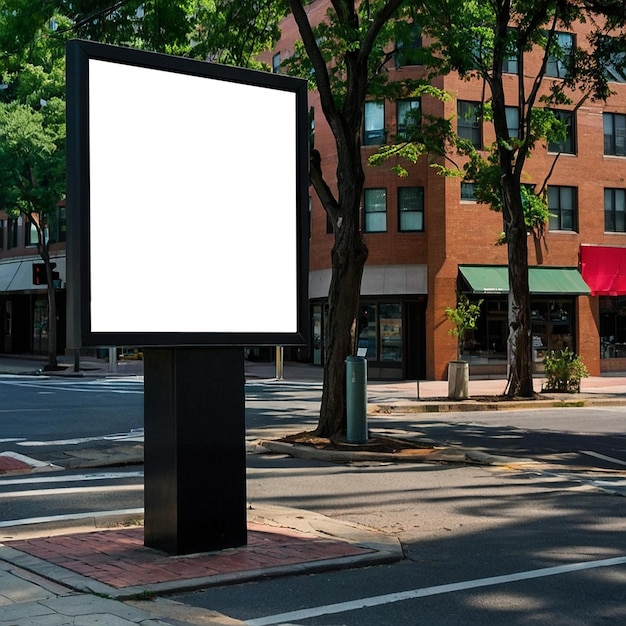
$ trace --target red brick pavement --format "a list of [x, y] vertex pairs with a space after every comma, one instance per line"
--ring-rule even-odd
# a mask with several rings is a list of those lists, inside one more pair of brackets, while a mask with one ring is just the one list
[[31, 465], [23, 461], [4, 454], [0, 454], [0, 474], [17, 471], [27, 471], [32, 469]]
[[314, 537], [282, 528], [278, 529], [248, 523], [248, 545], [216, 552], [190, 556], [169, 556], [143, 545], [143, 528], [119, 529], [3, 542], [13, 548], [118, 589], [187, 579], [206, 578], [223, 574], [256, 570], [370, 553], [374, 550], [343, 542]]

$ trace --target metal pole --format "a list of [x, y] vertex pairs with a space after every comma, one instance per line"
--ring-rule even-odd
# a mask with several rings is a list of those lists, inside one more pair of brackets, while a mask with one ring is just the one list
[[281, 346], [276, 346], [276, 380], [283, 380], [284, 364], [284, 348]]
[[117, 373], [117, 348], [114, 346], [108, 348], [109, 354], [109, 373]]

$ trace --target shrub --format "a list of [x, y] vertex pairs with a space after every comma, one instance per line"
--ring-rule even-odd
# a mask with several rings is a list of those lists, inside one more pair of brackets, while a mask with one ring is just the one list
[[545, 369], [546, 381], [543, 388], [544, 391], [573, 392], [579, 392], [581, 379], [589, 376], [587, 369], [580, 357], [567, 348], [560, 350], [552, 350], [545, 356]]

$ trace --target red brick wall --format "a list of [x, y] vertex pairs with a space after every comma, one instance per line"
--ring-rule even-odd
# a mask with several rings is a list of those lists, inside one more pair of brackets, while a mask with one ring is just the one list
[[[448, 361], [456, 356], [456, 339], [448, 335], [449, 325], [444, 313], [446, 306], [454, 306], [459, 264], [507, 264], [506, 247], [494, 245], [502, 228], [501, 215], [482, 205], [460, 201], [459, 179], [442, 177], [423, 160], [408, 167], [409, 177], [400, 179], [386, 165], [376, 168], [365, 165], [367, 187], [386, 187], [388, 201], [387, 232], [364, 235], [370, 250], [368, 264], [428, 264], [428, 300], [426, 320], [427, 356], [427, 377], [438, 379], [445, 378]], [[536, 247], [529, 236], [529, 261], [530, 265], [577, 266], [580, 243], [589, 243], [626, 246], [626, 234], [604, 233], [604, 187], [626, 187], [626, 158], [603, 156], [603, 110], [626, 113], [626, 85], [611, 84], [616, 93], [606, 104], [587, 101], [576, 113], [577, 155], [560, 155], [549, 184], [578, 187], [578, 232], [550, 232]], [[599, 373], [598, 301], [587, 296], [579, 298], [577, 316], [577, 349], [592, 374]], [[399, 233], [397, 225], [397, 186], [423, 185], [425, 189], [425, 233]], [[454, 97], [445, 103], [427, 96], [421, 100], [424, 112], [452, 117], [456, 116], [456, 99], [480, 101], [483, 97], [484, 84], [479, 80], [463, 81], [453, 74], [436, 82]], [[333, 234], [326, 234], [326, 216], [312, 189], [312, 200], [310, 270], [329, 268]], [[310, 94], [310, 105], [315, 107], [316, 147], [322, 154], [324, 172], [331, 187], [335, 180], [336, 152], [332, 136], [323, 116], [316, 94]], [[555, 158], [539, 143], [526, 165], [523, 181], [541, 186]], [[283, 58], [290, 56], [297, 33], [292, 19], [283, 23], [283, 38], [278, 48]], [[517, 101], [517, 76], [505, 76], [506, 104], [515, 105]], [[395, 103], [388, 102], [384, 112], [389, 137], [395, 133]], [[308, 12], [322, 20], [328, 0], [318, 0], [308, 5]], [[418, 66], [390, 70], [391, 75], [419, 77], [424, 71]], [[526, 60], [526, 74], [531, 75], [536, 71], [540, 58]], [[491, 123], [484, 123], [485, 146], [494, 140]], [[376, 149], [365, 146], [362, 150], [364, 161]], [[578, 41], [583, 42], [587, 26], [581, 26]], [[542, 89], [546, 94], [551, 79], [545, 79]], [[573, 92], [572, 100], [581, 96]]]

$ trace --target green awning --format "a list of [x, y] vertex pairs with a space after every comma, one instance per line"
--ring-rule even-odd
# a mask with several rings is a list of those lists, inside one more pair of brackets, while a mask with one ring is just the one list
[[[590, 289], [583, 279], [577, 268], [565, 267], [529, 267], [529, 289], [531, 294], [540, 295], [560, 294], [573, 295], [585, 295], [590, 293]], [[508, 266], [459, 265], [459, 270], [472, 293], [480, 294], [507, 294], [509, 290], [508, 275]]]

